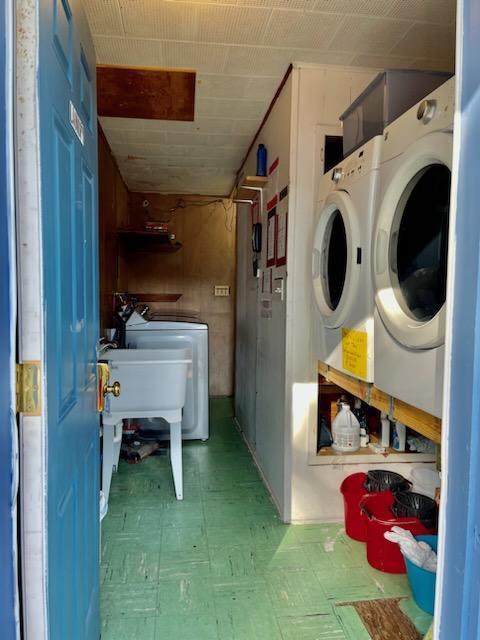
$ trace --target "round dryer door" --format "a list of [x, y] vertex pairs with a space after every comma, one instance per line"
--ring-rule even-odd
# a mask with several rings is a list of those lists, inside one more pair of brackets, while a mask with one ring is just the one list
[[405, 160], [393, 177], [385, 193], [379, 214], [375, 237], [374, 264], [377, 308], [390, 333], [401, 343], [410, 348], [419, 349], [432, 348], [443, 344], [445, 333], [445, 307], [447, 280], [447, 263], [452, 147], [452, 138], [450, 134], [439, 133], [427, 136], [420, 140], [405, 153]]
[[357, 260], [357, 252], [359, 233], [353, 202], [347, 192], [335, 191], [329, 195], [322, 205], [315, 232], [312, 260], [312, 275], [315, 299], [325, 324], [329, 328], [337, 328], [341, 326], [354, 301], [359, 283], [360, 260]]

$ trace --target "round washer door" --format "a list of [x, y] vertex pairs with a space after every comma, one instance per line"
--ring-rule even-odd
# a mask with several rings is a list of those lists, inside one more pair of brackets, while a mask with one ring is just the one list
[[341, 326], [353, 304], [355, 296], [358, 292], [360, 268], [361, 264], [357, 263], [357, 247], [360, 247], [358, 224], [354, 205], [348, 193], [343, 191], [335, 191], [330, 194], [323, 203], [315, 231], [312, 259], [312, 274], [314, 294], [317, 305], [326, 326], [333, 329]]
[[447, 279], [447, 264], [452, 152], [452, 135], [447, 133], [433, 133], [417, 141], [405, 152], [401, 163], [391, 179], [380, 207], [374, 237], [374, 254], [373, 263], [376, 305], [384, 323], [394, 338], [408, 348], [417, 349], [433, 348], [443, 344], [445, 336], [445, 306]]

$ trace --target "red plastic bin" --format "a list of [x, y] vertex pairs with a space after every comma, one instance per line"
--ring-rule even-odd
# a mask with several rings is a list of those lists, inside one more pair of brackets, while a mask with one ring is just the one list
[[361, 512], [359, 505], [363, 498], [370, 495], [364, 485], [368, 476], [364, 473], [356, 473], [347, 477], [342, 483], [340, 489], [343, 497], [344, 505], [345, 528], [348, 536], [353, 539], [362, 542], [366, 542], [367, 538], [367, 525], [368, 519], [366, 515]]
[[367, 522], [367, 531], [366, 542], [367, 560], [372, 567], [383, 572], [397, 574], [406, 573], [406, 566], [398, 544], [385, 540], [384, 533], [391, 530], [392, 526], [398, 526], [411, 531], [413, 535], [428, 535], [435, 534], [437, 530], [427, 529], [418, 518], [412, 517], [397, 518], [391, 511], [395, 496], [390, 492], [384, 492], [366, 495], [360, 502], [360, 508]]

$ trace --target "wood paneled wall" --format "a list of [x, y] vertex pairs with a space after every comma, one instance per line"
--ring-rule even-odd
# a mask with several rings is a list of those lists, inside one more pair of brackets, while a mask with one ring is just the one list
[[117, 290], [117, 249], [118, 245], [116, 229], [127, 224], [129, 212], [129, 193], [119, 171], [103, 132], [99, 126], [98, 156], [99, 166], [99, 245], [100, 279], [100, 323], [102, 334], [107, 327], [111, 326], [112, 298], [112, 293]]
[[[172, 313], [193, 314], [209, 325], [210, 395], [232, 395], [233, 385], [234, 322], [235, 296], [235, 222], [235, 206], [228, 200], [214, 202], [214, 198], [202, 197], [130, 193], [129, 226], [143, 228], [145, 220], [170, 221], [171, 230], [183, 247], [176, 253], [138, 252], [122, 248], [119, 261], [118, 290], [151, 293], [175, 293], [183, 295], [176, 303], [148, 303], [151, 309]], [[231, 293], [229, 297], [214, 297], [214, 285], [229, 285]], [[172, 211], [181, 203], [186, 207]], [[148, 208], [142, 205], [146, 199], [149, 203]]]

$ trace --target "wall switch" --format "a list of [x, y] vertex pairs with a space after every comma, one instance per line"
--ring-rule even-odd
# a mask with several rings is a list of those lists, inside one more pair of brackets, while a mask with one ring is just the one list
[[215, 285], [214, 288], [214, 296], [227, 297], [230, 295], [230, 286], [226, 285]]

